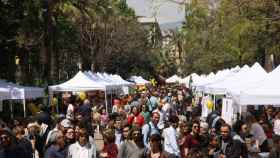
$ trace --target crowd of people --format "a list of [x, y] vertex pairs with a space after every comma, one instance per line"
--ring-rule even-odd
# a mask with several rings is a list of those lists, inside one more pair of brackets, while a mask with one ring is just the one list
[[[187, 89], [181, 86], [175, 87], [162, 86], [133, 94], [122, 96], [113, 100], [113, 105], [110, 113], [103, 105], [94, 103], [93, 98], [80, 98], [75, 95], [63, 100], [63, 104], [66, 108], [54, 117], [54, 115], [48, 107], [41, 108], [39, 113], [26, 119], [17, 119], [0, 121], [0, 158], [94, 158], [98, 157], [103, 158], [202, 158], [206, 157], [221, 158], [232, 158], [263, 157], [280, 158], [280, 113], [279, 109], [271, 106], [254, 108], [254, 106], [248, 106], [247, 111], [241, 115], [232, 125], [227, 124], [220, 116], [220, 110], [218, 102], [216, 110], [210, 113], [207, 118], [201, 118], [201, 102], [194, 103], [192, 93]], [[95, 133], [99, 133], [102, 135], [104, 144], [99, 151], [96, 144]]]

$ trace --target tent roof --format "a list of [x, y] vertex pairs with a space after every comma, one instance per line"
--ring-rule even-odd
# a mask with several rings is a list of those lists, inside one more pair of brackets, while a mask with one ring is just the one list
[[33, 87], [22, 86], [12, 83], [5, 82], [1, 82], [0, 85], [0, 100], [11, 99], [29, 99], [43, 97], [44, 95], [44, 90], [43, 88]]
[[129, 80], [134, 82], [138, 85], [143, 85], [150, 84], [150, 82], [146, 80], [141, 76], [131, 76]]
[[166, 78], [166, 83], [172, 83], [181, 82], [182, 79], [176, 75], [173, 75], [173, 76], [167, 79]]
[[227, 90], [228, 90], [232, 87], [236, 86], [237, 85], [241, 82], [245, 80], [246, 81], [251, 76], [248, 76], [248, 74], [252, 75], [259, 70], [259, 71], [264, 72], [263, 68], [261, 67], [259, 63], [256, 63], [250, 68], [247, 66], [242, 67], [239, 72], [236, 73], [231, 76], [230, 76], [224, 80], [220, 82], [217, 82], [213, 84], [206, 86], [205, 91], [207, 93], [214, 94], [218, 94], [222, 95], [226, 94]]
[[280, 73], [280, 66], [277, 67], [277, 68], [267, 75], [267, 77], [262, 81], [257, 84], [253, 87], [249, 89], [242, 91], [240, 95], [240, 104], [243, 105], [279, 105], [280, 103], [280, 84], [277, 83], [279, 83]]
[[100, 90], [106, 90], [106, 85], [103, 84], [99, 82], [97, 82], [91, 79], [86, 75], [83, 72], [79, 71], [73, 78], [61, 84], [57, 85], [49, 86], [49, 91], [83, 91]]

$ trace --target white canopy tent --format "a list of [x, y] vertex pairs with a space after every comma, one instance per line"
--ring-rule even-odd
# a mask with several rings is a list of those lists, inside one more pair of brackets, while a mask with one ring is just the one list
[[50, 99], [52, 96], [54, 91], [55, 92], [65, 92], [70, 91], [74, 92], [85, 91], [91, 91], [100, 90], [105, 92], [105, 101], [106, 109], [108, 112], [107, 95], [106, 90], [106, 86], [104, 83], [98, 82], [95, 81], [88, 76], [83, 73], [84, 72], [79, 71], [73, 78], [65, 82], [58, 85], [49, 86], [49, 93]]
[[164, 82], [169, 83], [181, 83], [181, 81], [182, 79], [176, 75], [173, 75], [173, 76], [165, 80], [167, 81]]
[[33, 87], [22, 86], [12, 83], [4, 82], [6, 81], [2, 80], [0, 82], [0, 100], [23, 100], [23, 103], [24, 117], [26, 117], [26, 99], [32, 99], [39, 98], [44, 96], [44, 90], [43, 88]]
[[[203, 91], [205, 90], [207, 86], [215, 83], [221, 82], [227, 78], [233, 75], [238, 71], [234, 70], [224, 69], [226, 70], [219, 71], [212, 77], [213, 76], [208, 77], [204, 80], [203, 80], [200, 82], [193, 84], [197, 91]], [[248, 67], [247, 65], [244, 67]]]
[[135, 83], [137, 85], [145, 85], [150, 84], [150, 82], [146, 80], [141, 76], [131, 76], [129, 79], [129, 81], [131, 81]]
[[246, 90], [244, 90], [240, 93], [239, 104], [242, 105], [280, 105], [280, 84], [277, 83], [279, 83], [280, 75], [280, 66], [277, 67], [277, 68], [267, 75], [264, 80], [260, 81], [250, 88]]
[[235, 85], [239, 83], [243, 80], [247, 80], [248, 73], [253, 72], [257, 69], [259, 68], [262, 69], [260, 65], [257, 63], [251, 68], [250, 68], [247, 66], [242, 67], [239, 72], [238, 72], [227, 78], [226, 77], [223, 81], [212, 83], [214, 84], [210, 84], [206, 86], [205, 85], [204, 92], [206, 93], [218, 95], [225, 95], [227, 91], [228, 90]]
[[74, 91], [74, 92], [81, 91], [87, 91], [100, 90], [105, 91], [107, 86], [99, 82], [96, 82], [88, 77], [88, 76], [83, 73], [84, 72], [79, 71], [73, 78], [63, 83], [57, 85], [49, 86], [49, 92], [57, 92]]
[[196, 82], [196, 83], [200, 81], [201, 81], [202, 76], [201, 78], [198, 74], [194, 73], [190, 74], [190, 75], [186, 77], [181, 80], [181, 83], [184, 83], [188, 88], [190, 84], [190, 80], [192, 80], [192, 82]]

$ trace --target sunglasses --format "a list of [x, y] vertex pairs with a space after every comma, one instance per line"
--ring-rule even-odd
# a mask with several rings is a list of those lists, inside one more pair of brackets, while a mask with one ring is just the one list
[[193, 128], [201, 128], [198, 126], [193, 126]]

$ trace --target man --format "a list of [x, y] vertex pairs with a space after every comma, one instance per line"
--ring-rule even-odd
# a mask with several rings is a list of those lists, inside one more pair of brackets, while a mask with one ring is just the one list
[[18, 158], [20, 156], [22, 158], [28, 158], [28, 157], [24, 151], [25, 150], [18, 145], [17, 145], [15, 137], [12, 134], [9, 130], [5, 129], [2, 132], [1, 130], [0, 139], [1, 144], [0, 153], [0, 158]]
[[54, 131], [51, 135], [49, 142], [50, 146], [47, 149], [44, 155], [44, 158], [65, 158], [66, 156], [65, 154], [64, 156], [63, 150], [65, 145], [64, 136], [62, 132], [63, 131], [57, 130], [59, 131]]
[[96, 158], [96, 147], [94, 143], [89, 141], [89, 134], [87, 130], [86, 131], [86, 127], [84, 124], [80, 124], [82, 125], [79, 125], [79, 130], [77, 131], [78, 133], [78, 138], [77, 142], [69, 146], [69, 148], [67, 158]]
[[146, 124], [142, 127], [143, 141], [145, 146], [148, 147], [149, 147], [148, 142], [149, 137], [153, 134], [160, 134], [160, 131], [157, 125], [158, 125], [158, 124], [160, 117], [159, 113], [155, 112], [152, 113], [152, 118], [150, 122], [147, 124]]
[[231, 136], [231, 129], [230, 125], [226, 124], [223, 124], [220, 129], [221, 137], [222, 138], [221, 143], [221, 153], [220, 158], [239, 158], [243, 156], [242, 153], [242, 149], [243, 151], [241, 144], [240, 145], [239, 141], [234, 141]]
[[165, 126], [166, 115], [163, 109], [162, 109], [164, 101], [163, 103], [162, 99], [160, 103], [157, 107], [157, 109], [156, 109], [152, 112], [156, 112], [160, 114], [160, 117], [158, 125], [157, 125], [160, 130], [164, 130], [163, 129]]
[[32, 158], [33, 156], [33, 151], [31, 141], [30, 141], [26, 138], [24, 136], [25, 132], [23, 127], [22, 126], [18, 126], [14, 128], [13, 131], [13, 132], [15, 135], [19, 146], [24, 149], [25, 154], [28, 158]]
[[274, 145], [270, 153], [269, 158], [279, 158], [280, 156], [280, 136], [279, 135], [275, 135], [273, 138]]
[[171, 116], [169, 120], [170, 120], [170, 126], [167, 128], [163, 130], [163, 135], [162, 133], [164, 140], [164, 148], [168, 153], [176, 155], [176, 157], [180, 157], [180, 150], [177, 141], [176, 135], [177, 135], [176, 131], [177, 125], [177, 123], [179, 120], [177, 116]]
[[252, 134], [254, 139], [258, 141], [261, 152], [269, 152], [268, 145], [267, 137], [262, 126], [258, 123], [257, 119], [253, 116], [249, 116], [251, 117], [248, 117], [246, 122], [248, 122], [248, 124], [250, 127], [250, 134]]
[[115, 123], [114, 122], [115, 132], [115, 143], [118, 147], [119, 148], [123, 141], [122, 125], [122, 122], [120, 117], [117, 117]]

